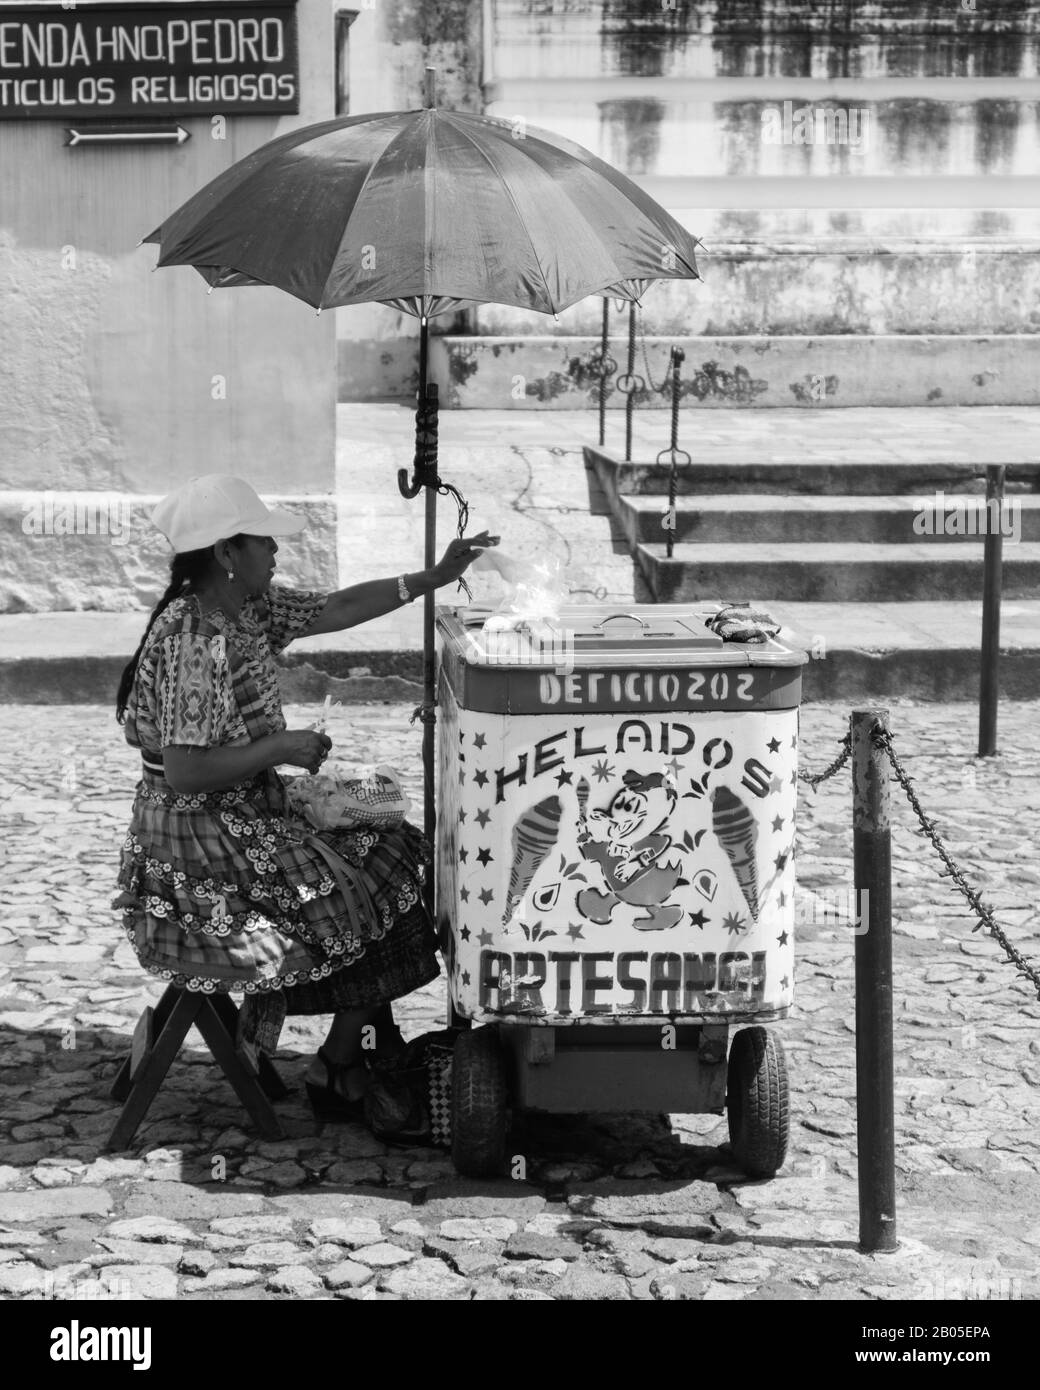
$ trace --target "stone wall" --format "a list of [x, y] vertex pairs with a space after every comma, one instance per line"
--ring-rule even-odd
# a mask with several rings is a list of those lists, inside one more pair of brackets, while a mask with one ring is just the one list
[[[670, 409], [669, 362], [673, 344], [684, 351], [679, 394], [684, 409], [729, 408], [892, 406], [912, 407], [1040, 405], [1040, 335], [863, 335], [691, 337], [678, 333], [637, 339], [633, 374], [637, 379], [634, 402], [641, 409]], [[446, 406], [478, 409], [599, 410], [598, 337], [552, 335], [499, 338], [483, 335], [438, 337], [433, 343], [432, 366]], [[627, 398], [615, 388], [616, 374], [608, 379], [606, 409], [623, 411]], [[627, 371], [627, 340], [619, 336], [609, 343], [620, 373]], [[590, 436], [596, 426], [590, 413]]]
[[[634, 178], [702, 240], [702, 283], [657, 283], [645, 295], [643, 326], [652, 335], [1025, 335], [1040, 332], [1037, 289], [1040, 276], [1040, 111], [1036, 83], [1040, 52], [1040, 4], [1020, 0], [994, 5], [956, 0], [898, 0], [850, 5], [833, 0], [678, 0], [668, 7], [639, 0], [492, 0], [483, 44], [482, 109], [571, 137]], [[473, 311], [465, 330], [500, 340], [598, 334], [601, 303], [591, 298], [554, 319], [490, 304]], [[366, 343], [368, 371], [386, 393], [408, 395], [410, 351], [399, 326], [386, 316]], [[365, 369], [341, 339], [341, 392], [367, 392]], [[352, 332], [341, 315], [339, 333]]]

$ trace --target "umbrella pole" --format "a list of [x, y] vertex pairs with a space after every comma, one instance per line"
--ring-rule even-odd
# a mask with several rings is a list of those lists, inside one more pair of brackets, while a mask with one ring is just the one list
[[[423, 708], [424, 830], [431, 847], [435, 847], [436, 818], [435, 799], [435, 734], [436, 714], [434, 610], [436, 597], [431, 589], [424, 596], [423, 631]], [[428, 320], [424, 314], [420, 321], [420, 405], [423, 412], [430, 410], [436, 419], [437, 404], [436, 385], [428, 390], [427, 381], [428, 347]], [[436, 564], [436, 522], [437, 488], [428, 484], [425, 488], [425, 541], [424, 566], [428, 571]], [[436, 427], [434, 423], [431, 448], [424, 451], [428, 478], [437, 478]], [[430, 872], [426, 883], [427, 901], [432, 915], [434, 908], [434, 872]], [[424, 431], [428, 442], [430, 432]]]
[[[435, 597], [432, 591], [424, 595], [423, 635], [423, 660], [424, 682], [423, 701], [426, 711], [424, 726], [423, 751], [425, 793], [425, 833], [432, 843], [436, 825], [434, 786], [435, 731], [436, 715], [434, 611]], [[425, 568], [432, 569], [436, 561], [436, 515], [437, 495], [435, 487], [427, 487], [425, 498]]]
[[[416, 419], [416, 441], [412, 477], [403, 469], [398, 470], [398, 486], [403, 497], [412, 499], [425, 489], [425, 528], [424, 567], [430, 571], [436, 563], [436, 512], [437, 492], [440, 482], [437, 471], [438, 389], [436, 384], [427, 382], [429, 333], [427, 316], [420, 313], [419, 380]], [[436, 812], [435, 807], [435, 734], [436, 712], [434, 594], [432, 590], [424, 595], [423, 618], [423, 700], [411, 718], [420, 718], [423, 725], [424, 832], [435, 855]], [[424, 891], [424, 900], [433, 917], [435, 909], [435, 865], [427, 876]]]

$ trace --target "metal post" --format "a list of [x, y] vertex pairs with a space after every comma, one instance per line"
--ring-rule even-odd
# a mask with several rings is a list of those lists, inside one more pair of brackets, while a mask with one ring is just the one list
[[987, 468], [986, 514], [984, 552], [984, 576], [980, 676], [979, 726], [978, 753], [980, 757], [995, 756], [997, 749], [997, 715], [998, 709], [1000, 613], [1002, 584], [1002, 559], [1004, 490], [1006, 469], [1004, 465], [992, 465]]
[[857, 906], [855, 953], [855, 991], [858, 1172], [861, 1252], [867, 1253], [896, 1250], [892, 952], [891, 896], [891, 851], [889, 769], [883, 750], [875, 746], [870, 735], [875, 726], [888, 730], [888, 710], [871, 707], [851, 712], [853, 787], [854, 880]]
[[684, 352], [679, 346], [673, 346], [671, 350], [671, 428], [668, 512], [669, 524], [666, 535], [666, 549], [668, 558], [673, 558], [674, 540], [676, 525], [676, 502], [678, 455], [678, 434], [680, 375], [681, 365], [684, 360]]
[[[438, 493], [434, 483], [437, 478], [438, 384], [427, 381], [429, 321], [425, 313], [420, 319], [420, 377], [419, 390], [421, 427], [417, 432], [416, 474], [424, 483], [424, 568], [431, 569], [437, 561], [436, 522]], [[423, 705], [424, 832], [435, 856], [424, 886], [424, 898], [432, 916], [435, 909], [436, 827], [435, 772], [436, 674], [435, 645], [435, 596], [431, 589], [423, 597]]]
[[636, 345], [636, 301], [631, 301], [629, 305], [629, 326], [627, 375], [628, 391], [626, 399], [626, 443], [625, 462], [631, 462], [634, 403], [634, 376]]
[[[424, 595], [423, 621], [423, 702], [425, 713], [423, 728], [424, 807], [424, 832], [431, 846], [435, 845], [436, 820], [435, 799], [435, 736], [436, 706], [435, 609], [435, 593], [431, 590]], [[427, 570], [432, 569], [437, 560], [436, 529], [437, 490], [428, 485], [425, 489], [425, 546], [424, 565]], [[430, 871], [427, 884], [432, 903], [434, 873]]]
[[606, 387], [607, 377], [607, 359], [609, 339], [609, 299], [604, 296], [602, 311], [602, 326], [600, 358], [599, 407], [599, 443], [601, 447], [605, 444]]

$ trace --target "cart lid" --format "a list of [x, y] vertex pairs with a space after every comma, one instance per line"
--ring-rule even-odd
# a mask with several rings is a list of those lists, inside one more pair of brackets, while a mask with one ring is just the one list
[[[717, 604], [633, 605], [621, 609], [608, 605], [565, 605], [555, 617], [526, 620], [514, 628], [487, 607], [442, 607], [437, 610], [442, 672], [463, 708], [520, 713], [544, 712], [553, 705], [579, 710], [676, 709], [770, 709], [796, 707], [800, 699], [800, 668], [808, 659], [806, 652], [773, 638], [757, 643], [727, 642], [707, 629], [705, 623], [717, 610]], [[741, 668], [748, 674], [738, 679], [732, 668]]]
[[805, 652], [770, 637], [760, 643], [728, 642], [708, 630], [704, 623], [716, 612], [717, 605], [631, 605], [624, 608], [592, 604], [563, 606], [556, 617], [525, 619], [516, 627], [509, 626], [488, 608], [475, 606], [438, 609], [438, 626], [442, 637], [468, 665], [514, 668], [581, 666], [638, 668], [665, 666], [771, 665], [800, 666], [808, 659]]

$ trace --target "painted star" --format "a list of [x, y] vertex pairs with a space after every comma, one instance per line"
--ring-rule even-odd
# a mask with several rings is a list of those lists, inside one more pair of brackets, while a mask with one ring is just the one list
[[584, 939], [582, 928], [580, 925], [571, 924], [567, 930], [567, 935], [574, 940]]
[[782, 780], [778, 777], [773, 777], [770, 783], [770, 792], [781, 792], [783, 785]]
[[797, 735], [793, 735], [791, 739], [791, 745], [792, 749], [797, 749]]
[[775, 866], [778, 871], [782, 871], [786, 865], [787, 859], [787, 853], [780, 853], [775, 858]]
[[479, 768], [474, 775], [474, 781], [476, 785], [482, 787], [488, 784], [488, 776], [487, 772]]
[[465, 773], [464, 769], [460, 767], [459, 772], [459, 784], [464, 786], [465, 778]]
[[731, 914], [724, 917], [722, 925], [724, 929], [735, 935], [742, 933], [748, 929], [748, 922], [737, 914]]
[[492, 860], [493, 856], [488, 848], [480, 848], [476, 856], [481, 865], [486, 867]]
[[461, 940], [465, 942], [469, 942], [471, 935], [470, 931], [467, 926], [463, 926], [460, 931], [459, 935]]
[[458, 731], [459, 742], [462, 743], [464, 739], [464, 731], [460, 728]]
[[674, 779], [677, 780], [681, 769], [681, 765], [676, 757], [674, 757], [663, 765], [665, 768], [670, 769]]
[[789, 989], [789, 978], [785, 975], [782, 979], [780, 983], [783, 990]]
[[775, 738], [769, 740], [767, 745], [770, 752], [775, 753], [779, 752], [781, 746], [779, 740]]
[[490, 819], [490, 813], [488, 810], [480, 809], [476, 814], [475, 818], [478, 825], [482, 828], [486, 827]]
[[458, 818], [460, 823], [464, 823], [466, 819], [466, 814], [465, 810], [460, 808], [458, 814]]
[[[481, 901], [485, 906], [491, 903], [493, 899], [493, 891], [489, 889], [482, 889], [478, 895]], [[490, 944], [491, 939], [489, 935], [487, 943], [482, 942], [481, 944]]]
[[698, 911], [689, 913], [690, 920], [690, 924], [703, 929], [709, 920], [703, 912], [699, 910]]
[[605, 757], [593, 765], [592, 774], [600, 781], [606, 781], [613, 775], [614, 767], [608, 763]]
[[459, 891], [460, 900], [463, 902], [468, 902], [470, 894], [468, 888], [463, 886]]
[[461, 973], [461, 982], [464, 987], [468, 987], [470, 984], [470, 974], [467, 970]]
[[458, 851], [458, 857], [460, 862], [465, 863], [468, 858], [468, 850], [461, 846]]
[[489, 946], [492, 944], [493, 938], [490, 932], [486, 931], [481, 931], [478, 936], [478, 943], [482, 946]]
[[782, 890], [779, 895], [779, 906], [784, 907], [786, 903], [786, 893]]
[[777, 832], [781, 830], [784, 822], [783, 818], [777, 815], [772, 822], [772, 829]]
[[572, 783], [573, 773], [572, 771], [562, 770], [556, 775], [556, 781], [558, 786]]
[[791, 773], [790, 781], [792, 786], [796, 786], [798, 778], [796, 770]]
[[475, 748], [482, 749], [485, 747], [486, 737], [484, 733], [478, 733], [474, 735], [473, 743]]
[[789, 935], [786, 931], [782, 931], [777, 937], [777, 941], [780, 946], [784, 946], [788, 943]]

